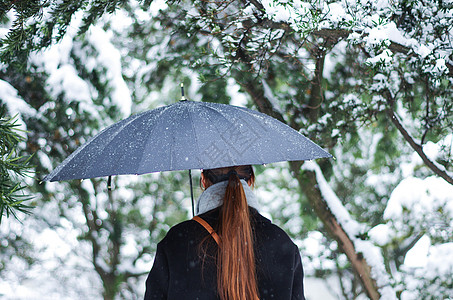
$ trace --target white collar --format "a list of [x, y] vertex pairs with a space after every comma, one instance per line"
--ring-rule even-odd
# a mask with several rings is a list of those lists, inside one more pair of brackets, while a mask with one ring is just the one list
[[[197, 203], [196, 211], [196, 215], [199, 215], [222, 205], [225, 194], [226, 187], [229, 181], [223, 181], [210, 186], [206, 189], [200, 196]], [[259, 206], [255, 195], [245, 180], [240, 180], [242, 184], [246, 197], [248, 205], [258, 210]]]

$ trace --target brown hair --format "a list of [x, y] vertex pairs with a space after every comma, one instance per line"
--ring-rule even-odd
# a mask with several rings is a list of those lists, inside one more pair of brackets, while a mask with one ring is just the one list
[[255, 300], [259, 299], [256, 272], [253, 235], [252, 225], [245, 193], [240, 180], [242, 178], [253, 185], [255, 179], [252, 166], [238, 166], [236, 167], [231, 167], [207, 170], [203, 171], [204, 176], [208, 179], [210, 184], [213, 184], [227, 179], [228, 181], [223, 203], [220, 209], [218, 232], [221, 242], [218, 248], [217, 259], [217, 281], [219, 297], [223, 300]]

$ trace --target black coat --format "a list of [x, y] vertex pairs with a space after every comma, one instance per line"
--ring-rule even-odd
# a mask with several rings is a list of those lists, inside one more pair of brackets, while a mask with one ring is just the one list
[[[212, 237], [208, 238], [207, 252], [200, 251], [199, 244], [208, 234], [205, 228], [195, 221], [190, 220], [181, 223], [171, 228], [164, 239], [158, 244], [155, 260], [146, 282], [145, 300], [158, 299], [169, 299], [173, 300], [190, 299], [208, 300], [219, 299], [217, 291], [217, 277], [215, 261], [217, 246]], [[256, 210], [251, 209], [251, 214], [254, 226], [255, 240], [255, 251], [257, 270], [257, 277], [260, 300], [274, 299], [279, 300], [296, 300], [304, 299], [303, 286], [303, 270], [299, 250], [284, 231], [259, 214]], [[215, 209], [200, 216], [215, 229], [218, 220], [219, 210]], [[200, 257], [202, 253], [208, 253], [204, 260]]]

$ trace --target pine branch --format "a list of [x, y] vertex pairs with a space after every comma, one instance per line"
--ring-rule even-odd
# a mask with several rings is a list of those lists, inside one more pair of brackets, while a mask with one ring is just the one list
[[19, 155], [18, 144], [26, 139], [17, 132], [21, 131], [17, 122], [17, 116], [10, 118], [6, 117], [6, 108], [0, 105], [0, 225], [4, 214], [8, 218], [11, 214], [14, 218], [18, 219], [16, 212], [30, 213], [31, 206], [25, 204], [25, 202], [31, 200], [32, 197], [24, 193], [26, 186], [22, 184], [22, 178], [28, 175], [31, 168], [30, 163], [31, 156], [27, 157]]
[[[30, 53], [44, 49], [49, 46], [60, 41], [67, 33], [67, 29], [75, 13], [79, 11], [85, 11], [86, 13], [79, 31], [79, 35], [85, 33], [91, 25], [95, 24], [97, 20], [105, 14], [112, 14], [119, 7], [129, 2], [128, 0], [116, 0], [112, 1], [98, 0], [92, 1], [88, 0], [70, 1], [72, 0], [57, 1], [53, 0], [45, 1], [9, 1], [9, 4], [2, 3], [0, 7], [0, 17], [4, 17], [8, 11], [14, 10], [16, 15], [11, 28], [6, 37], [0, 40], [0, 61], [8, 65], [14, 65], [22, 69], [26, 66]], [[43, 21], [44, 10], [50, 17]]]

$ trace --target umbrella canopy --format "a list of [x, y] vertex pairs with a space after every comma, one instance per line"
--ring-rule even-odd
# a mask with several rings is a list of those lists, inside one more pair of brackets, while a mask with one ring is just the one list
[[134, 115], [110, 126], [99, 133], [75, 151], [43, 180], [48, 181], [57, 181], [75, 179], [83, 179], [125, 174], [142, 174], [160, 171], [202, 169], [208, 169], [238, 165], [264, 164], [282, 161], [290, 161], [309, 160], [326, 157], [332, 157], [329, 153], [287, 125], [265, 114], [242, 107], [208, 102], [197, 102], [185, 100], [177, 103]]

